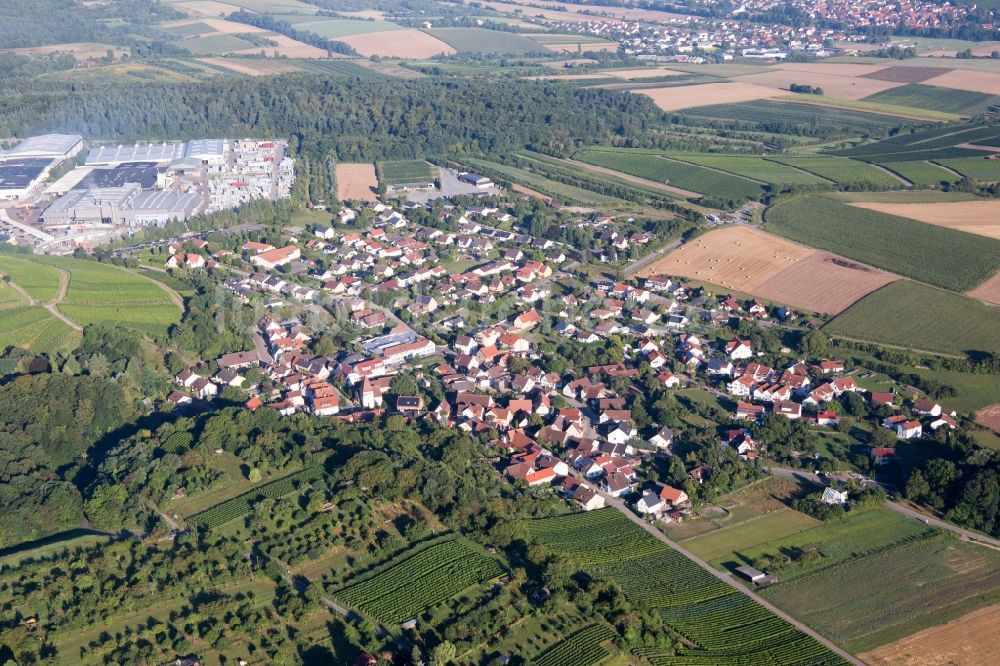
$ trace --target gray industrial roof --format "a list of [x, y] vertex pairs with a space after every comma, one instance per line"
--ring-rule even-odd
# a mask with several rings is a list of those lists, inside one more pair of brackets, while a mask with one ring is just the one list
[[97, 147], [91, 149], [86, 160], [87, 164], [115, 164], [129, 162], [158, 162], [178, 159], [184, 154], [185, 146], [181, 143], [159, 143], [157, 144], [135, 144]]
[[47, 134], [27, 138], [8, 151], [3, 152], [3, 157], [62, 157], [71, 151], [79, 143], [84, 139], [80, 134]]

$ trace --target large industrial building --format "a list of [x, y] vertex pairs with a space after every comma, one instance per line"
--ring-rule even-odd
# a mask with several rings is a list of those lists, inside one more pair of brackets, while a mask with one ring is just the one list
[[141, 162], [170, 162], [184, 158], [185, 143], [159, 143], [157, 144], [140, 144], [105, 146], [91, 148], [86, 159], [86, 166], [116, 166], [124, 163]]
[[34, 158], [47, 158], [51, 160], [62, 160], [70, 158], [81, 152], [83, 145], [83, 136], [76, 134], [48, 134], [28, 138], [22, 141], [12, 148], [5, 151], [0, 151], [0, 161], [5, 161], [9, 159]]
[[96, 188], [73, 190], [54, 201], [42, 214], [42, 221], [46, 227], [107, 225], [112, 226], [162, 226], [171, 220], [187, 221], [196, 211], [199, 203], [197, 194], [169, 190], [159, 191], [145, 191], [137, 184], [132, 183], [121, 187]]

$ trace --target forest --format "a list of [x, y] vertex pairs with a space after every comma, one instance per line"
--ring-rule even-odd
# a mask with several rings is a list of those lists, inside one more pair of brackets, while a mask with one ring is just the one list
[[289, 136], [295, 152], [322, 161], [332, 152], [339, 161], [367, 161], [378, 158], [410, 158], [443, 153], [501, 153], [533, 146], [550, 154], [565, 154], [577, 146], [644, 134], [663, 122], [663, 114], [644, 96], [523, 81], [496, 86], [485, 80], [332, 80], [311, 74], [250, 80], [234, 79], [186, 85], [154, 84], [109, 87], [39, 86], [0, 101], [0, 134], [21, 136], [50, 131], [79, 132], [91, 139], [126, 140], [180, 140], [208, 136]]

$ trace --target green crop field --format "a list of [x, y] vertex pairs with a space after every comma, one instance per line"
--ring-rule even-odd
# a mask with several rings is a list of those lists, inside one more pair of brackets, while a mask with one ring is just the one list
[[[942, 533], [933, 537], [917, 540], [865, 557], [846, 561], [842, 564], [768, 588], [763, 593], [768, 599], [854, 652], [866, 650], [911, 634], [921, 629], [946, 622], [1000, 599], [1000, 552], [980, 545], [962, 542], [952, 535]], [[859, 584], [845, 585], [845, 581], [854, 581]]]
[[946, 125], [918, 131], [901, 132], [893, 137], [843, 150], [832, 151], [833, 154], [869, 161], [882, 161], [891, 162], [930, 159], [946, 159], [981, 154], [980, 151], [956, 147], [962, 144], [986, 144], [1000, 136], [1000, 127], [992, 125], [972, 124], [970, 125]]
[[11, 286], [0, 281], [0, 311], [13, 308], [21, 307], [27, 305], [27, 302], [21, 294]]
[[844, 204], [824, 197], [811, 196], [789, 199], [768, 209], [765, 214], [765, 229], [810, 246], [826, 250], [902, 275], [957, 291], [969, 290], [991, 277], [1000, 269], [1000, 241]]
[[614, 509], [570, 514], [527, 522], [529, 536], [555, 552], [565, 554], [576, 560], [586, 572], [612, 579], [632, 602], [645, 608], [659, 611], [665, 623], [696, 646], [682, 651], [683, 660], [656, 663], [727, 664], [734, 655], [740, 655], [742, 663], [796, 663], [783, 660], [791, 653], [803, 664], [843, 664], [843, 660], [769, 611], [661, 542]]
[[984, 107], [994, 96], [984, 93], [940, 87], [916, 83], [912, 83], [879, 92], [863, 99], [864, 101], [897, 105], [929, 110], [956, 113], [972, 113]]
[[771, 542], [812, 528], [820, 524], [817, 520], [799, 512], [790, 510], [779, 510], [739, 524], [728, 527], [685, 541], [684, 547], [703, 559], [713, 561], [725, 556], [731, 557], [737, 551], [766, 542]]
[[385, 75], [370, 68], [357, 64], [354, 60], [342, 59], [332, 59], [328, 60], [296, 60], [295, 65], [301, 69], [322, 74], [373, 79], [385, 78]]
[[314, 19], [306, 21], [296, 22], [295, 28], [302, 31], [311, 32], [327, 39], [334, 39], [359, 34], [390, 31], [404, 29], [398, 24], [386, 21], [375, 21], [344, 19]]
[[435, 167], [423, 160], [407, 160], [403, 161], [380, 161], [376, 163], [379, 181], [388, 187], [394, 185], [412, 184], [433, 182], [437, 179], [438, 173]]
[[[223, 502], [187, 518], [188, 523], [199, 528], [214, 529], [246, 515], [251, 509], [254, 503], [264, 499], [278, 499], [288, 495], [319, 477], [323, 474], [323, 467], [310, 467], [284, 477], [271, 481], [243, 494]], [[182, 441], [175, 442], [180, 446]], [[164, 446], [169, 445], [170, 439]]]
[[7, 255], [0, 255], [0, 272], [10, 276], [11, 280], [28, 292], [33, 298], [42, 303], [50, 303], [56, 298], [59, 288], [59, 272], [51, 267], [31, 260]]
[[935, 160], [940, 164], [956, 171], [969, 178], [985, 182], [1000, 182], [1000, 159], [981, 157], [966, 157], [963, 158]]
[[533, 40], [515, 33], [477, 28], [436, 28], [423, 31], [439, 39], [460, 52], [487, 54], [520, 54], [544, 52], [545, 48]]
[[726, 120], [765, 126], [768, 130], [783, 133], [793, 130], [800, 131], [815, 128], [835, 129], [845, 135], [866, 136], [880, 136], [889, 130], [906, 125], [910, 122], [897, 117], [863, 111], [825, 107], [806, 104], [769, 101], [753, 101], [742, 103], [704, 106], [685, 110], [682, 115], [699, 118]]
[[839, 157], [815, 155], [811, 156], [794, 156], [780, 155], [768, 158], [776, 162], [808, 171], [833, 181], [839, 184], [869, 184], [879, 186], [902, 186], [901, 182], [867, 163]]
[[177, 37], [189, 37], [207, 33], [216, 32], [216, 30], [205, 23], [198, 22], [188, 24], [172, 26], [160, 26], [161, 30]]
[[610, 627], [604, 624], [594, 624], [575, 632], [559, 643], [549, 649], [531, 662], [535, 666], [590, 666], [609, 656], [609, 652], [602, 644], [615, 639], [615, 633]]
[[392, 560], [387, 566], [379, 568], [373, 575], [362, 574], [360, 582], [350, 582], [347, 587], [335, 593], [335, 598], [358, 609], [385, 624], [396, 625], [415, 617], [423, 611], [445, 601], [465, 589], [500, 576], [506, 571], [500, 562], [458, 539], [450, 539], [408, 552]]
[[91, 261], [52, 257], [45, 257], [37, 260], [67, 271], [70, 276], [69, 286], [65, 299], [57, 305], [60, 311], [81, 326], [98, 323], [119, 324], [156, 334], [163, 334], [180, 319], [180, 309], [171, 301], [170, 296], [153, 281], [112, 265]]
[[626, 150], [603, 149], [587, 149], [576, 155], [578, 160], [689, 190], [727, 201], [740, 202], [747, 199], [757, 199], [763, 194], [763, 186], [741, 177], [667, 159], [658, 155], [642, 152], [635, 152]]
[[22, 347], [37, 353], [53, 352], [71, 348], [77, 344], [79, 339], [77, 333], [42, 307], [34, 306], [4, 310], [0, 320], [0, 351], [10, 346]]
[[924, 161], [903, 161], [901, 162], [889, 162], [881, 163], [882, 166], [890, 170], [918, 186], [939, 186], [943, 182], [955, 182], [961, 179], [955, 174], [937, 165]]
[[217, 34], [219, 35], [198, 36], [182, 39], [174, 42], [174, 46], [185, 49], [193, 55], [217, 55], [242, 50], [256, 48], [252, 43], [229, 34]]
[[257, 13], [296, 14], [316, 14], [318, 10], [316, 6], [297, 0], [226, 0], [228, 4], [236, 5]]
[[988, 306], [968, 297], [908, 281], [902, 280], [890, 284], [864, 298], [846, 310], [825, 326], [824, 330], [833, 335], [884, 343], [922, 350], [959, 354], [975, 350], [1000, 353], [1000, 309]]
[[709, 154], [675, 153], [666, 153], [672, 158], [697, 165], [709, 167], [729, 172], [744, 177], [776, 184], [800, 184], [817, 185], [826, 182], [817, 176], [768, 160], [756, 156], [720, 154], [716, 155]]

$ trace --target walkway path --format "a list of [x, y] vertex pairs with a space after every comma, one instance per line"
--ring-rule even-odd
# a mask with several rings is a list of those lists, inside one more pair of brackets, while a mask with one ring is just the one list
[[809, 627], [770, 603], [751, 590], [735, 583], [731, 575], [720, 572], [709, 564], [675, 542], [670, 539], [652, 524], [648, 523], [630, 510], [622, 500], [599, 491], [608, 505], [620, 511], [634, 523], [668, 546], [700, 566], [709, 573], [760, 604], [779, 617], [790, 623], [802, 632], [812, 637], [823, 645], [849, 662], [857, 666], [864, 666], [863, 662], [841, 648], [831, 641], [817, 633]]
[[70, 279], [69, 274], [61, 268], [53, 267], [59, 273], [59, 289], [55, 299], [51, 302], [42, 306], [53, 315], [71, 328], [76, 331], [83, 331], [82, 327], [59, 311], [56, 306], [62, 302], [65, 298], [68, 290]]
[[28, 306], [34, 306], [37, 302], [32, 295], [22, 287], [16, 283], [10, 280], [9, 286], [19, 293], [27, 302]]
[[182, 296], [172, 288], [165, 284], [151, 277], [142, 274], [137, 271], [129, 271], [136, 275], [150, 281], [162, 290], [167, 293], [173, 303], [184, 313], [184, 301]]

